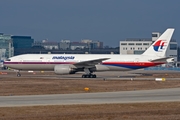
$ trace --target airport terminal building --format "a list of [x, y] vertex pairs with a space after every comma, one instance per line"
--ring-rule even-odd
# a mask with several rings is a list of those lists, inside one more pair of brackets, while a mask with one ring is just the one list
[[7, 58], [14, 56], [14, 50], [13, 43], [11, 37], [11, 35], [7, 35], [2, 33], [0, 33], [0, 60], [5, 60]]

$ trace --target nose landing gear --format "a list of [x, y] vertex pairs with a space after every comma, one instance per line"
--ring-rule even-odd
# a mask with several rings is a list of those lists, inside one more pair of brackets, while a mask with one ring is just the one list
[[17, 77], [21, 77], [20, 71], [17, 72]]

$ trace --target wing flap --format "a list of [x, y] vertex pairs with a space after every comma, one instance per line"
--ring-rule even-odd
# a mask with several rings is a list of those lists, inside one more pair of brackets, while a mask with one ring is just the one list
[[74, 65], [78, 68], [81, 67], [89, 68], [93, 67], [98, 64], [102, 63], [102, 61], [110, 59], [111, 58], [99, 58], [101, 59], [96, 59], [92, 60], [84, 61], [73, 64]]

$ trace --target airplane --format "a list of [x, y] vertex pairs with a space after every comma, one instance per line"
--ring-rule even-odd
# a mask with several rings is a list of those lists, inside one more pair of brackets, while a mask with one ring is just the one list
[[77, 72], [85, 72], [85, 74], [82, 74], [82, 78], [96, 78], [96, 74], [92, 73], [95, 72], [101, 71], [99, 72], [108, 71], [126, 71], [133, 70], [150, 67], [159, 65], [167, 63], [170, 58], [166, 56], [166, 51], [174, 31], [174, 28], [168, 28], [143, 54], [139, 55], [132, 55], [110, 54], [28, 54], [18, 55], [10, 58], [5, 61], [4, 60], [4, 65], [10, 68], [18, 70], [17, 75], [17, 76], [21, 76], [20, 72], [21, 70], [42, 71], [53, 71], [57, 74], [62, 75], [70, 74], [74, 74]]

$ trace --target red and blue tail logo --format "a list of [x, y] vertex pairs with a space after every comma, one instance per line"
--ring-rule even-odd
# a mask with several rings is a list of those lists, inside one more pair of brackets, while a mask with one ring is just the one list
[[158, 52], [159, 50], [163, 50], [163, 49], [165, 42], [161, 41], [163, 40], [160, 40], [156, 41], [156, 42], [153, 46], [154, 50]]

